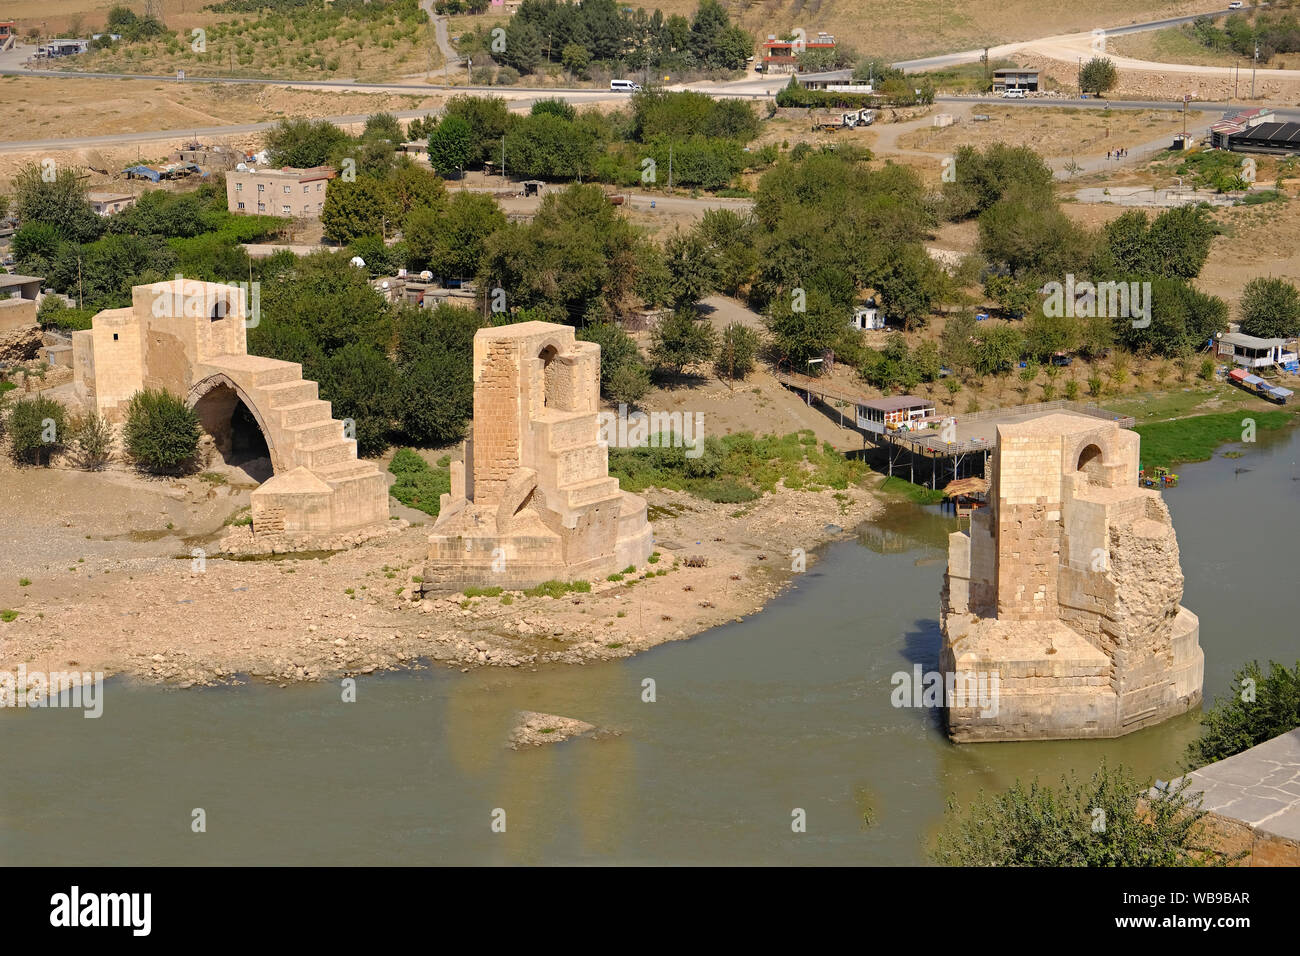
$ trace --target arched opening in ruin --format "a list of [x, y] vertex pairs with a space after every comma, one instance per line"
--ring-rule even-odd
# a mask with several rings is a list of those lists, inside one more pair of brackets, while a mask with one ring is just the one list
[[209, 319], [214, 322], [224, 319], [231, 311], [230, 304], [223, 298], [219, 298], [214, 302]]
[[1086, 474], [1090, 483], [1101, 484], [1103, 480], [1102, 459], [1102, 450], [1095, 444], [1090, 444], [1083, 448], [1080, 453], [1077, 465], [1077, 470]]
[[212, 438], [215, 450], [227, 467], [242, 472], [247, 478], [260, 483], [270, 479], [274, 473], [273, 456], [263, 427], [255, 411], [246, 403], [242, 394], [230, 381], [223, 378], [217, 381], [210, 381], [196, 398], [192, 395], [191, 404], [198, 415], [201, 428]]
[[552, 364], [558, 353], [556, 347], [552, 345], [547, 345], [539, 353], [538, 357], [542, 364], [543, 382], [543, 407], [554, 405], [554, 392], [555, 384], [552, 369]]

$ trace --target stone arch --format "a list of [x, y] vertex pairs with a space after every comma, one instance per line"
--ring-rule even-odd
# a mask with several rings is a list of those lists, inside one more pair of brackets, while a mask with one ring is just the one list
[[225, 373], [216, 373], [197, 382], [190, 389], [186, 398], [187, 405], [198, 412], [201, 426], [217, 440], [219, 447], [231, 437], [223, 432], [230, 427], [231, 419], [241, 403], [251, 415], [266, 445], [271, 463], [273, 474], [279, 474], [285, 469], [264, 412], [244, 389]]
[[1103, 451], [1097, 443], [1088, 443], [1080, 451], [1077, 459], [1076, 470], [1087, 475], [1089, 483], [1100, 484], [1104, 483], [1103, 460]]
[[556, 368], [555, 363], [560, 354], [560, 346], [554, 342], [547, 342], [538, 351], [537, 359], [540, 363], [542, 408], [559, 408]]

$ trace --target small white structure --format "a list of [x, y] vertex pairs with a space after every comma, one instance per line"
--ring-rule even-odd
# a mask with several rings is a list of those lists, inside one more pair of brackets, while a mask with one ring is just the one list
[[108, 217], [124, 210], [135, 204], [137, 198], [133, 195], [124, 193], [102, 192], [89, 192], [86, 197], [97, 215], [104, 217]]
[[857, 405], [857, 423], [859, 428], [877, 434], [891, 433], [899, 431], [911, 431], [928, 428], [930, 423], [926, 419], [936, 419], [936, 406], [932, 400], [910, 395], [901, 395], [873, 400]]
[[1270, 367], [1275, 365], [1292, 366], [1298, 362], [1297, 352], [1287, 348], [1287, 340], [1283, 338], [1260, 338], [1237, 332], [1231, 332], [1219, 335], [1218, 346], [1218, 353], [1221, 357], [1230, 358], [1233, 364], [1250, 369]]
[[853, 327], [859, 330], [881, 330], [885, 328], [885, 323], [879, 309], [874, 305], [856, 307], [851, 323]]

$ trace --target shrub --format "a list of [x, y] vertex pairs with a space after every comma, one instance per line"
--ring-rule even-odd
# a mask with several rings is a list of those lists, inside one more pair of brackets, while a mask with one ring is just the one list
[[101, 470], [110, 458], [113, 442], [113, 432], [108, 422], [95, 411], [92, 411], [77, 424], [73, 432], [74, 442], [79, 464], [86, 470], [96, 471]]
[[1300, 726], [1300, 661], [1294, 669], [1270, 661], [1268, 675], [1264, 674], [1259, 663], [1253, 661], [1235, 673], [1229, 695], [1215, 699], [1214, 705], [1203, 715], [1201, 736], [1188, 746], [1187, 757], [1193, 766], [1200, 766], [1227, 758]]
[[1189, 781], [1154, 793], [1122, 767], [1112, 771], [1104, 763], [1086, 783], [1065, 777], [1059, 788], [1040, 785], [1036, 779], [1027, 786], [1018, 781], [1009, 791], [992, 797], [982, 794], [961, 815], [950, 802], [950, 817], [931, 856], [940, 864], [967, 866], [1182, 866], [1228, 862], [1205, 841], [1199, 799], [1184, 793]]
[[718, 375], [741, 380], [754, 369], [759, 343], [758, 335], [755, 331], [739, 323], [731, 323], [724, 329], [715, 361], [715, 369]]
[[48, 466], [51, 454], [63, 448], [66, 428], [66, 413], [64, 407], [54, 400], [41, 396], [16, 401], [9, 413], [6, 425], [6, 430], [11, 440], [11, 455], [15, 462], [23, 464], [43, 464]]
[[440, 495], [451, 492], [450, 473], [445, 467], [431, 468], [419, 454], [408, 448], [398, 449], [388, 469], [397, 478], [390, 490], [390, 494], [404, 505], [437, 517], [440, 509]]
[[180, 473], [194, 464], [200, 433], [198, 416], [181, 398], [163, 389], [146, 389], [135, 394], [129, 402], [124, 433], [124, 444], [128, 454], [139, 468], [155, 473], [170, 474]]

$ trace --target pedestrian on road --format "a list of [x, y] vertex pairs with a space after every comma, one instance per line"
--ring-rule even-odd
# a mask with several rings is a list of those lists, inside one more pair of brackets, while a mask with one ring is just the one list
[[1111, 155], [1112, 151], [1108, 150], [1107, 154], [1107, 158], [1108, 162], [1111, 158]]

